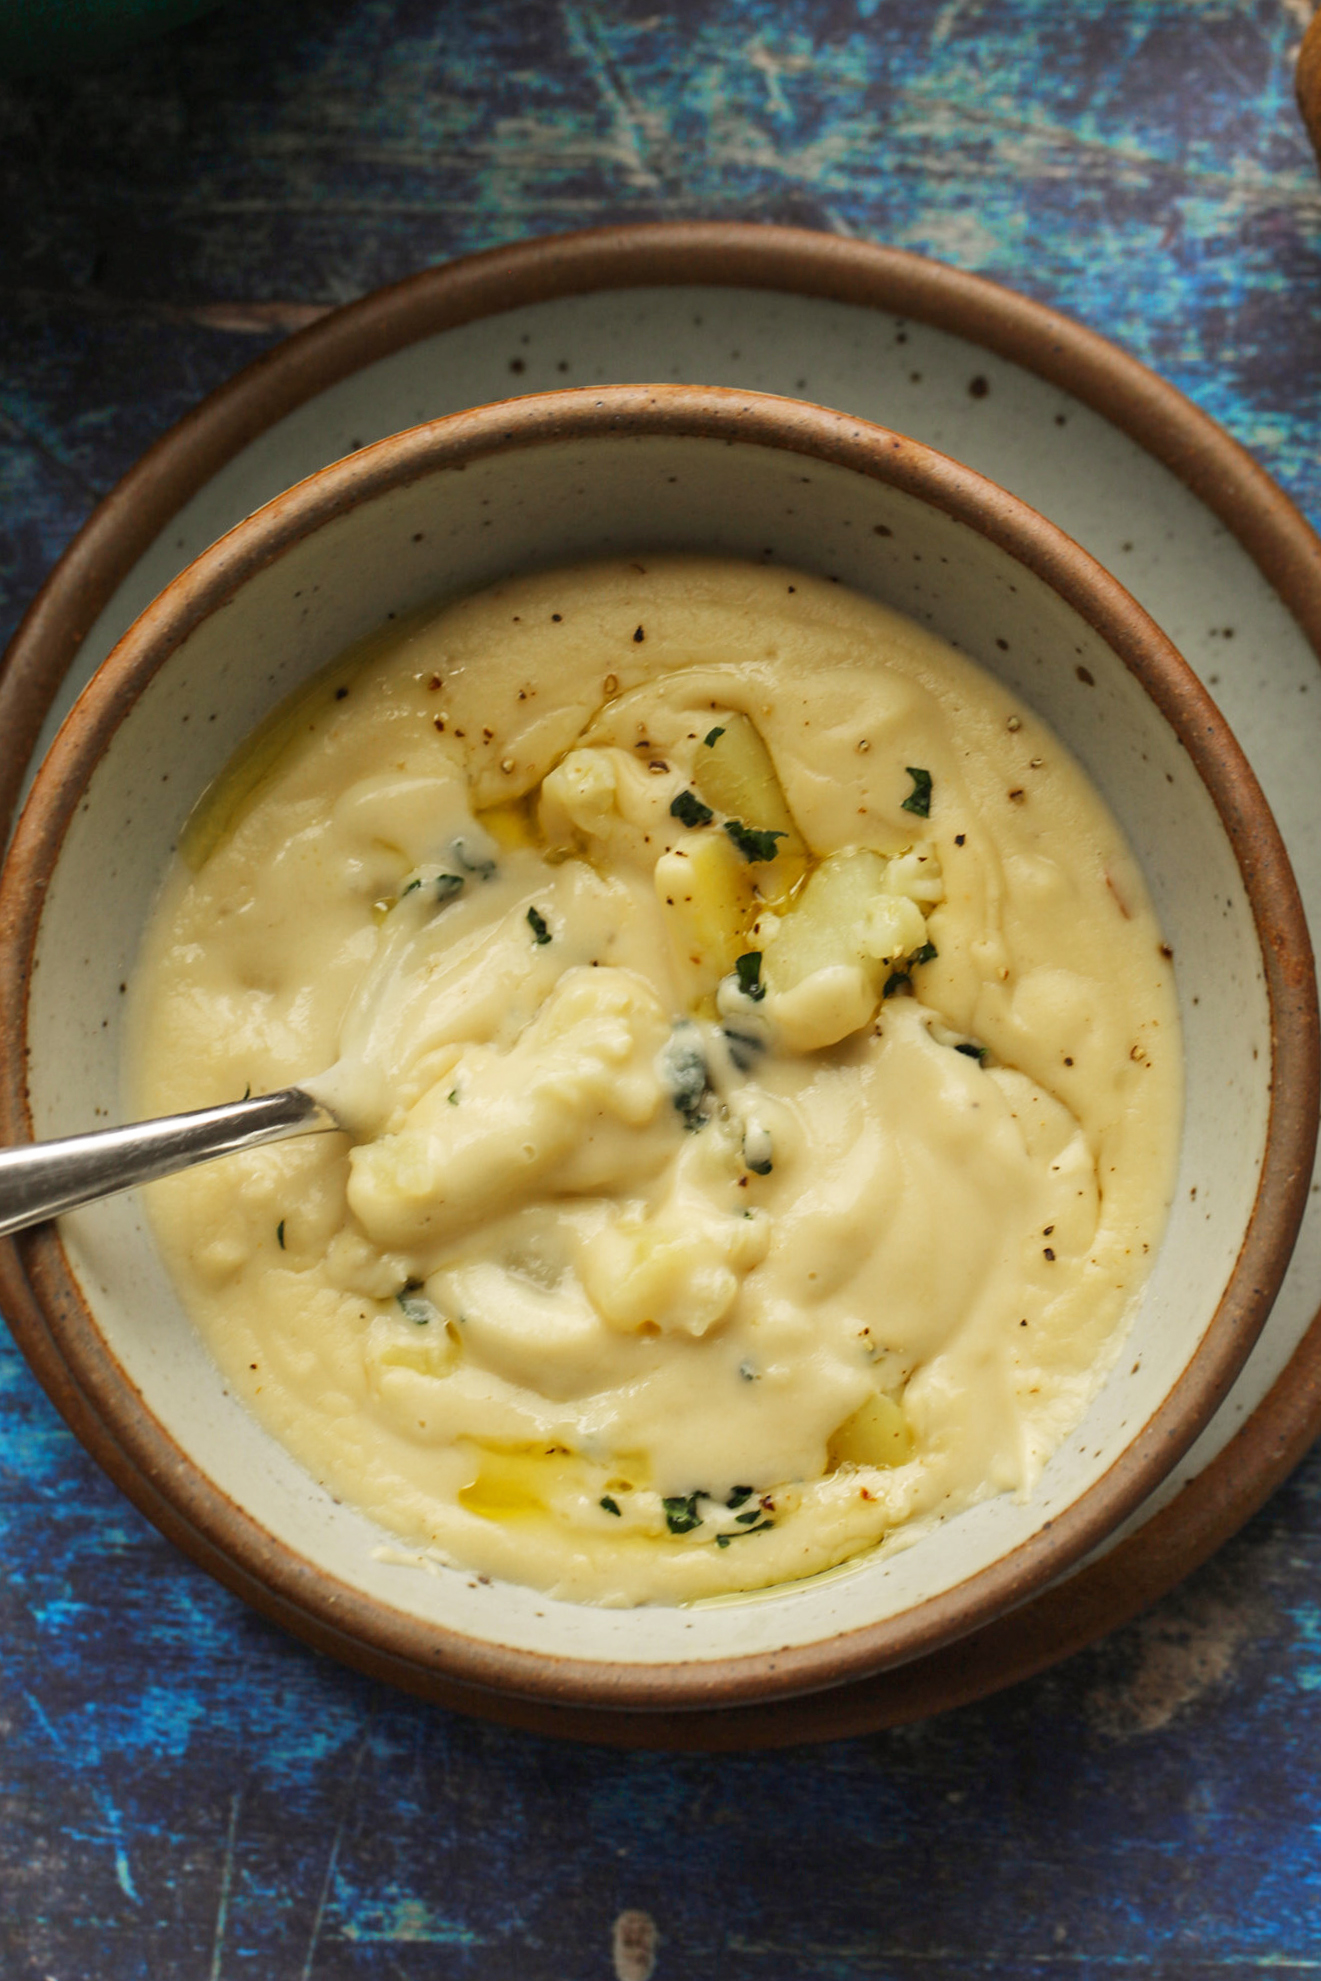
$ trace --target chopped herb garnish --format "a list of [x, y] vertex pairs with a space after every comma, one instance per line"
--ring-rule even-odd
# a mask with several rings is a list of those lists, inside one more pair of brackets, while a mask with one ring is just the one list
[[737, 1524], [744, 1526], [750, 1525], [758, 1520], [761, 1511], [760, 1506], [738, 1514], [736, 1518]]
[[765, 988], [760, 979], [763, 952], [756, 951], [741, 954], [734, 963], [740, 992], [753, 1001], [760, 1001], [765, 995]]
[[496, 871], [496, 859], [480, 853], [470, 856], [464, 836], [458, 836], [453, 840], [450, 850], [456, 860], [466, 873], [477, 875], [484, 879], [491, 879]]
[[710, 822], [714, 815], [712, 810], [707, 806], [689, 789], [683, 789], [670, 804], [669, 812], [688, 828], [695, 828]]
[[401, 901], [422, 888], [424, 884], [434, 886], [437, 901], [442, 905], [455, 897], [463, 890], [465, 883], [461, 876], [450, 873], [441, 873], [427, 880], [421, 875], [416, 876], [402, 888], [398, 897]]
[[285, 1237], [286, 1221], [282, 1218], [277, 1226], [277, 1241], [280, 1249], [285, 1250]]
[[740, 1378], [750, 1382], [758, 1379], [758, 1373], [747, 1360], [740, 1364], [739, 1371]]
[[725, 820], [724, 829], [736, 847], [749, 862], [764, 862], [772, 860], [777, 856], [778, 849], [775, 842], [788, 835], [783, 831], [754, 829], [737, 820]]
[[717, 726], [711, 729], [704, 738], [704, 745], [709, 748], [725, 733], [725, 727]]
[[754, 1064], [759, 1053], [765, 1050], [766, 1040], [727, 1026], [723, 1030], [723, 1035], [727, 1043], [731, 1060], [739, 1072], [748, 1072]]
[[911, 978], [907, 971], [892, 971], [888, 977], [883, 988], [883, 998], [887, 999], [900, 992], [911, 990]]
[[[762, 1521], [757, 1525], [744, 1526], [739, 1533], [723, 1533], [716, 1536], [717, 1545], [724, 1550], [732, 1541], [771, 1528], [775, 1525], [774, 1521], [768, 1519]], [[743, 1520], [749, 1516], [739, 1516]]]
[[696, 1504], [700, 1494], [696, 1492], [688, 1496], [664, 1497], [662, 1501], [669, 1531], [677, 1535], [692, 1531], [703, 1523], [702, 1516], [698, 1513]]
[[933, 780], [930, 772], [923, 768], [907, 766], [907, 773], [913, 781], [913, 789], [907, 798], [902, 801], [902, 810], [924, 818], [929, 817]]
[[599, 1500], [600, 1506], [609, 1513], [617, 1517], [622, 1517], [620, 1507], [612, 1496], [606, 1495]]
[[423, 1293], [423, 1282], [409, 1279], [396, 1295], [396, 1301], [407, 1319], [419, 1326], [428, 1325], [437, 1311]]
[[987, 1057], [989, 1049], [971, 1042], [957, 1044], [954, 1049], [959, 1053], [974, 1059], [983, 1065]]
[[447, 1098], [448, 1103], [452, 1105], [459, 1105], [459, 1094], [457, 1088], [449, 1091]]
[[709, 1074], [700, 1031], [690, 1022], [683, 1022], [674, 1029], [662, 1053], [658, 1070], [676, 1111], [680, 1113], [688, 1130], [697, 1130], [704, 1126], [707, 1119], [706, 1098], [709, 1088]]
[[918, 966], [937, 959], [938, 953], [936, 946], [928, 940], [913, 955], [910, 960], [911, 966]]
[[535, 942], [539, 945], [548, 944], [552, 938], [547, 922], [534, 906], [527, 911], [527, 921], [532, 930]]
[[736, 1485], [732, 1490], [726, 1501], [726, 1506], [732, 1510], [742, 1506], [753, 1494], [756, 1488], [749, 1486], [740, 1486]]

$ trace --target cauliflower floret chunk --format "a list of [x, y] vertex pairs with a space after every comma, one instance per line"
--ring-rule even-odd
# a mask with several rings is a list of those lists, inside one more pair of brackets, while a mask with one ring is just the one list
[[609, 1179], [660, 1166], [673, 1135], [655, 1063], [670, 1028], [656, 996], [642, 980], [620, 969], [567, 969], [515, 1046], [506, 1054], [480, 1044], [466, 1047], [449, 1073], [414, 1104], [401, 1130], [351, 1150], [348, 1201], [370, 1239], [383, 1248], [408, 1249], [446, 1241], [507, 1205], [540, 1193], [551, 1170], [560, 1191], [590, 1192]]
[[548, 844], [572, 843], [575, 830], [594, 837], [606, 837], [616, 818], [617, 775], [612, 753], [604, 749], [584, 748], [571, 751], [542, 782], [538, 819]]
[[743, 1277], [765, 1258], [771, 1235], [770, 1220], [763, 1211], [748, 1211], [736, 1201], [738, 1168], [730, 1141], [711, 1125], [688, 1142], [675, 1167], [673, 1185], [665, 1201], [654, 1212], [626, 1211], [590, 1238], [581, 1251], [578, 1268], [585, 1290], [603, 1319], [620, 1331], [655, 1330], [702, 1336], [726, 1318], [738, 1297]]
[[944, 898], [943, 875], [938, 856], [930, 845], [912, 849], [893, 858], [886, 865], [885, 885], [887, 892], [932, 907]]

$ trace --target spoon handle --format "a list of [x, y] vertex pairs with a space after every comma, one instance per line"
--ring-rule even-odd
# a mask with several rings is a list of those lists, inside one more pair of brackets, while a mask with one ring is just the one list
[[234, 1103], [53, 1141], [0, 1150], [0, 1237], [86, 1204], [204, 1161], [298, 1135], [336, 1129], [340, 1125], [332, 1113], [301, 1088], [294, 1087]]

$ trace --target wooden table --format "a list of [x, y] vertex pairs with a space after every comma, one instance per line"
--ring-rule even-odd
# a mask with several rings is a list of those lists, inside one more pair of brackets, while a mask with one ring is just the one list
[[[1217, 1976], [1320, 1972], [1321, 1460], [1306, 1466], [1234, 1544], [1144, 1619], [1044, 1678], [940, 1720], [826, 1748], [730, 1759], [626, 1754], [555, 1745], [445, 1715], [314, 1659], [191, 1568], [107, 1485], [7, 1346], [0, 1358], [0, 1975], [3, 1981], [468, 1976], [517, 1981], [667, 1981], [853, 1981], [853, 1977]], [[1290, 85], [1309, 0], [685, 0], [665, 15], [618, 0], [478, 8], [475, 0], [238, 0], [104, 73], [11, 87], [2, 96], [0, 631], [6, 633], [76, 526], [148, 442], [211, 386], [314, 313], [413, 268], [520, 235], [627, 218], [715, 216], [781, 220], [893, 242], [993, 276], [1080, 317], [1165, 373], [1250, 447], [1316, 521], [1321, 518], [1321, 193]]]

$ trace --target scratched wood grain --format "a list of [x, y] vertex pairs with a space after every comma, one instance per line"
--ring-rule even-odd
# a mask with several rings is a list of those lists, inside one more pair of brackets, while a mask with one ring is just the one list
[[[1321, 1462], [1313, 1460], [1217, 1560], [1141, 1621], [1036, 1683], [922, 1726], [822, 1749], [751, 1758], [626, 1756], [544, 1743], [441, 1714], [312, 1658], [182, 1562], [92, 1468], [7, 1345], [0, 1369], [0, 1975], [12, 1981], [369, 1981], [430, 1976], [536, 1981], [788, 1981], [1139, 1974], [1154, 1981], [1321, 1972]], [[1291, 61], [1311, 10], [1305, 0], [687, 0], [672, 7], [590, 0], [237, 0], [104, 73], [27, 84], [0, 98], [0, 626], [6, 633], [74, 528], [148, 442], [210, 387], [311, 313], [423, 264], [524, 234], [626, 218], [710, 215], [791, 221], [926, 250], [1067, 309], [1158, 367], [1231, 429], [1321, 521], [1321, 191], [1291, 95]]]

